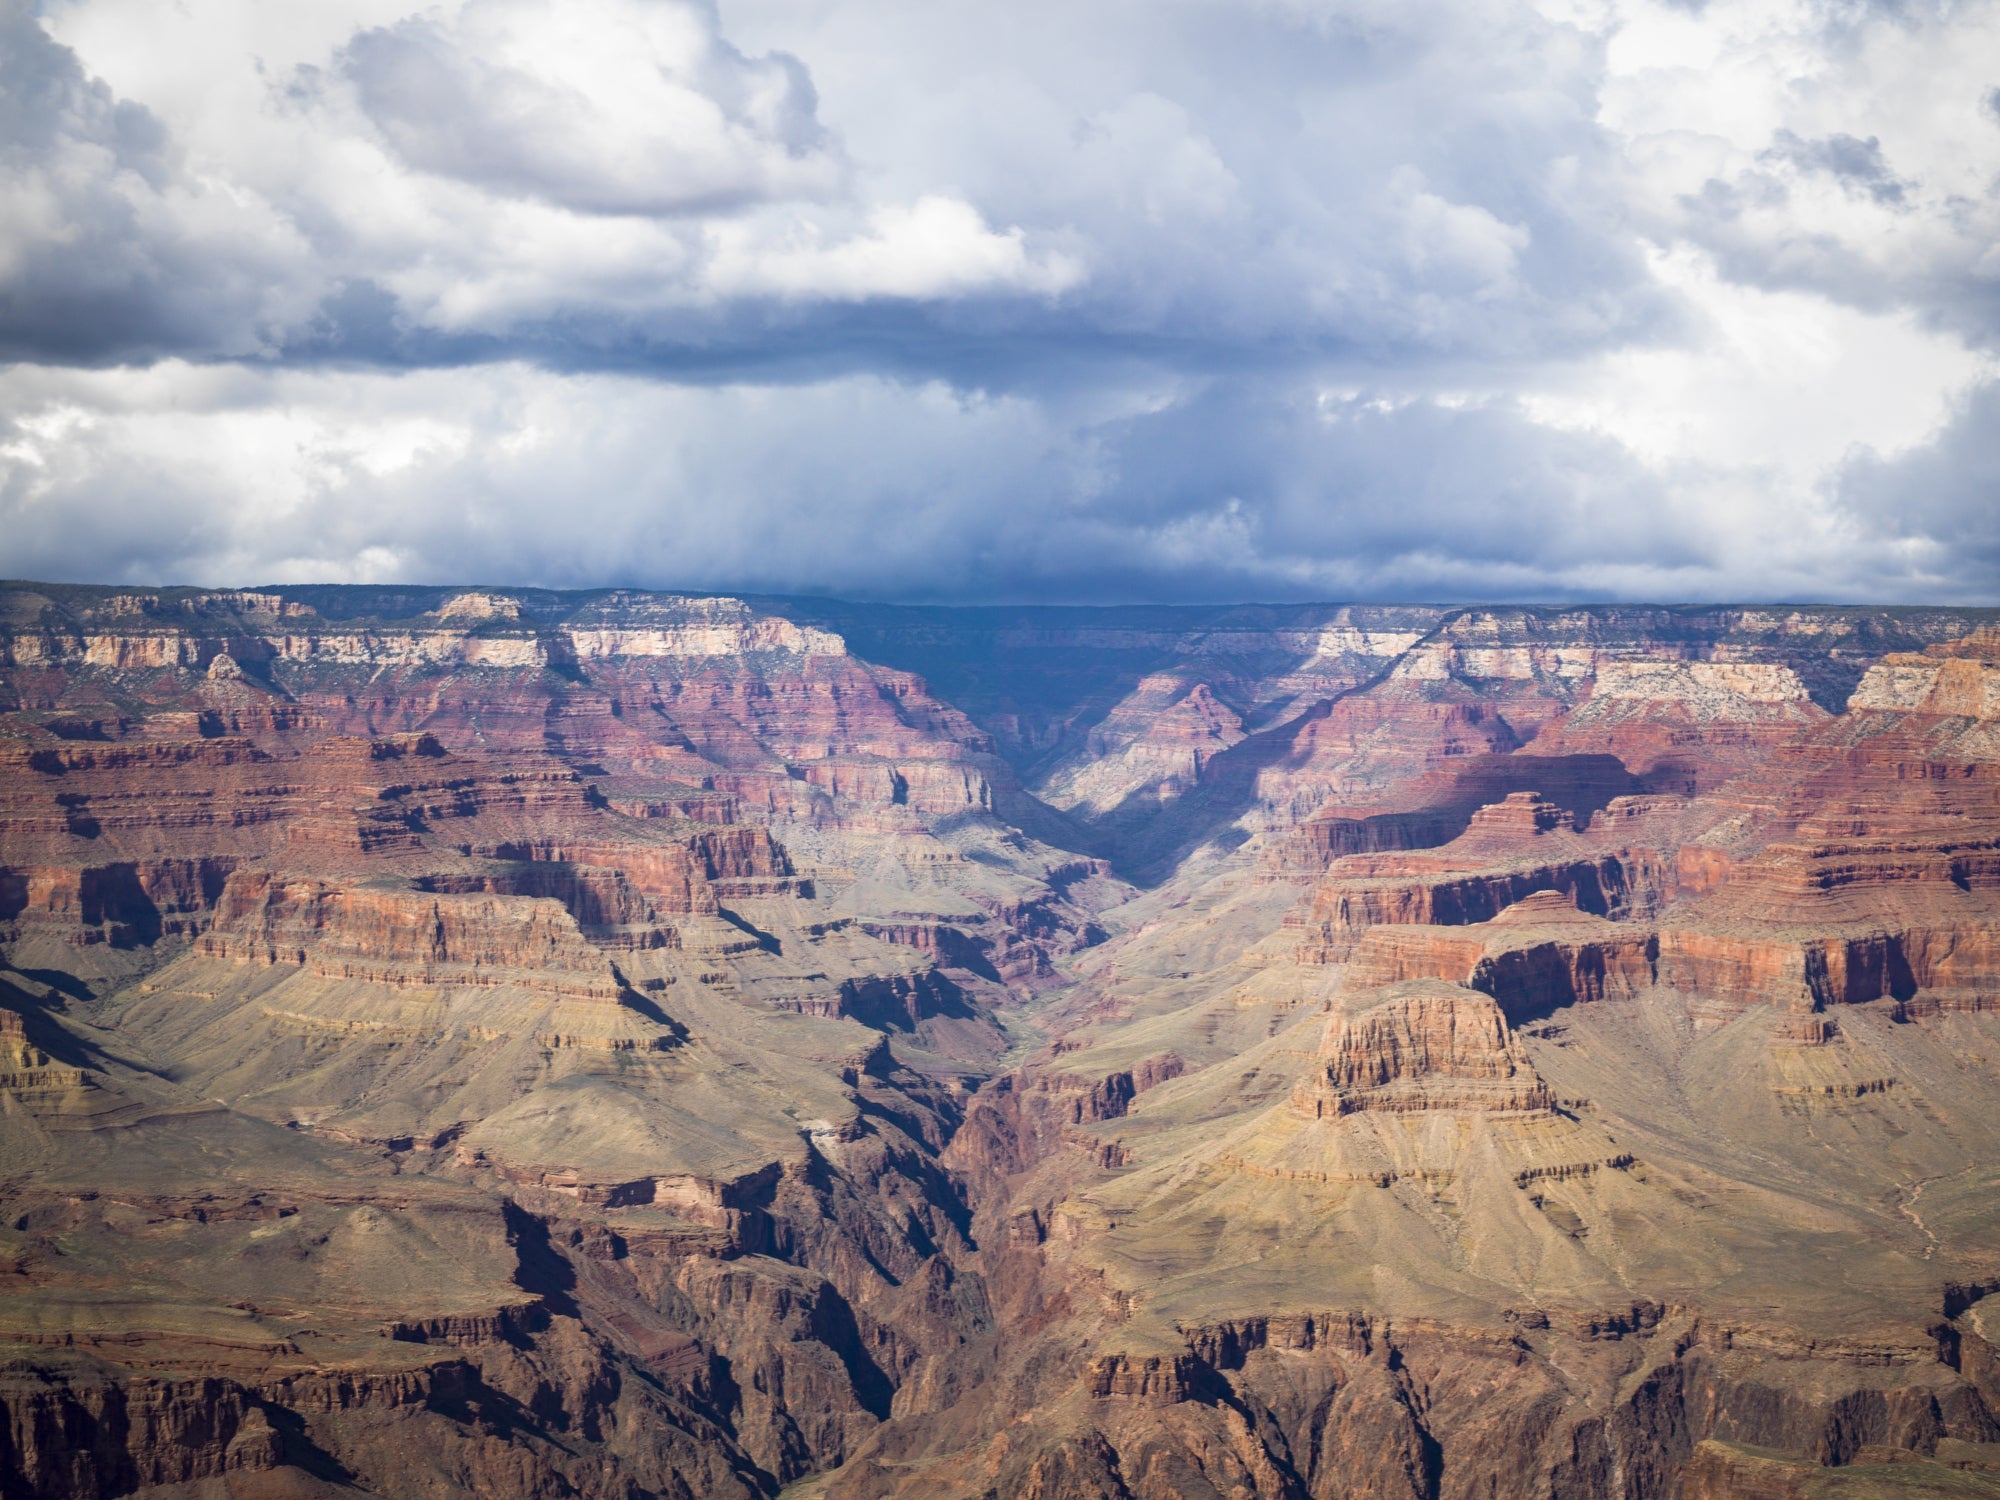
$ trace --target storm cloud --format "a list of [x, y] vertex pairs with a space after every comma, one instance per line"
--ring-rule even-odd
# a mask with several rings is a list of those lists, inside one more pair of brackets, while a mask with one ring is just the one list
[[1999, 598], [2000, 508], [1988, 422], [2000, 397], [2000, 118], [1991, 111], [2000, 4], [1850, 8], [1774, 0], [1323, 3], [1301, 0], [818, 6], [779, 0], [360, 0], [303, 11], [244, 0], [11, 2], [0, 6], [0, 358], [0, 572], [29, 577], [217, 581], [440, 579], [790, 590], [944, 600], [1342, 597]]

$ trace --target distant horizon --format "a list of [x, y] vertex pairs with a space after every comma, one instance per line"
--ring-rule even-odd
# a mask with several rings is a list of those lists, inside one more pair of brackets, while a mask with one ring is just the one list
[[1436, 599], [1371, 597], [1315, 598], [1152, 599], [1099, 602], [1054, 599], [946, 600], [875, 598], [810, 589], [720, 588], [615, 583], [594, 585], [550, 585], [480, 581], [422, 582], [154, 583], [90, 580], [0, 578], [0, 590], [86, 589], [110, 592], [271, 593], [327, 590], [349, 592], [481, 592], [575, 596], [633, 593], [703, 599], [780, 600], [898, 609], [967, 611], [1031, 609], [1104, 611], [1174, 610], [1178, 611], [1293, 610], [1364, 608], [1458, 611], [1482, 609], [1544, 611], [1626, 609], [1681, 611], [1736, 609], [1935, 611], [2000, 615], [2000, 604], [1888, 599], [1820, 600], [1737, 598], [1695, 599], [1626, 598], [1520, 599], [1488, 598]]

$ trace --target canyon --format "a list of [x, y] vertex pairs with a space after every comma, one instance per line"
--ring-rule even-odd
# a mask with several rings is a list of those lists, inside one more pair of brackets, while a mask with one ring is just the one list
[[349, 1496], [1069, 1500], [1652, 1500], [2000, 1496], [2000, 610], [1869, 607], [928, 607], [603, 590], [335, 585], [206, 590], [12, 583], [0, 601], [0, 1495], [302, 1500]]

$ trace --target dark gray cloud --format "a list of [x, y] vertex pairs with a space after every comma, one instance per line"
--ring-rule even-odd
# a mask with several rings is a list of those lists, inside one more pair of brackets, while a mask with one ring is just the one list
[[[1773, 556], [1769, 537], [1684, 502], [1617, 443], [1589, 433], [1551, 433], [1504, 398], [1464, 406], [1261, 379], [1212, 379], [1177, 388], [1128, 390], [1107, 410], [1102, 389], [1064, 399], [957, 396], [947, 388], [851, 377], [792, 390], [666, 387], [635, 377], [560, 377], [515, 367], [469, 403], [416, 375], [388, 391], [342, 376], [297, 377], [254, 413], [224, 406], [178, 441], [148, 451], [108, 430], [96, 450], [114, 457], [41, 477], [96, 517], [98, 542], [65, 529], [50, 512], [14, 539], [15, 572], [48, 577], [480, 579], [566, 586], [598, 581], [931, 600], [1734, 597], [1776, 586], [1788, 597], [1865, 595], [1889, 575], [1831, 571], [1823, 558]], [[281, 448], [317, 454], [311, 467], [249, 492], [259, 454]], [[342, 435], [366, 430], [375, 446], [341, 446]]]
[[0, 221], [0, 358], [92, 362], [188, 353], [206, 356], [253, 354], [282, 336], [286, 322], [309, 307], [315, 273], [264, 214], [186, 176], [166, 128], [154, 114], [88, 75], [72, 50], [47, 37], [27, 0], [0, 0]]
[[[2000, 40], [2000, 6], [1696, 5], [1610, 0], [1600, 16], [1517, 0], [1022, 0], [1008, 7], [649, 0], [451, 0], [282, 19], [260, 6], [0, 0], [0, 356], [0, 573], [134, 578], [483, 578], [568, 585], [609, 581], [938, 598], [1979, 595], [1981, 449], [1970, 428], [2000, 335], [2000, 148], [1978, 59]], [[1913, 483], [1961, 502], [1900, 503]]]
[[[985, 44], [966, 90], [915, 62], [922, 98], [873, 60], [917, 44], [888, 7], [883, 30], [858, 37], [880, 79], [848, 94], [845, 132], [824, 126], [806, 65], [778, 48], [752, 56], [723, 38], [713, 8], [687, 0], [475, 0], [354, 33], [330, 59], [293, 68], [252, 127], [299, 149], [237, 184], [260, 225], [238, 225], [230, 254], [216, 254], [187, 210], [219, 165], [153, 167], [144, 203], [116, 183], [129, 166], [103, 124], [20, 143], [24, 173], [88, 145], [100, 183], [62, 217], [106, 226], [85, 265], [61, 254], [17, 299], [49, 310], [108, 300], [102, 270], [129, 261], [110, 315], [90, 320], [85, 357], [234, 354], [452, 364], [521, 356], [564, 368], [656, 366], [675, 377], [755, 369], [884, 369], [1014, 383], [1078, 357], [1209, 369], [1336, 358], [1378, 363], [1559, 357], [1647, 335], [1670, 320], [1636, 245], [1607, 209], [1615, 153], [1592, 117], [1588, 46], [1526, 11], [1454, 17], [1422, 6], [1350, 17], [1211, 6], [1076, 9], [1039, 3], [957, 16], [956, 48]], [[89, 93], [107, 119], [142, 118], [16, 10], [42, 77]], [[51, 313], [13, 328], [22, 354], [79, 358], [75, 320]], [[1058, 99], [1035, 72], [1065, 47], [1107, 65]], [[842, 136], [859, 137], [877, 180], [857, 187]]]
[[1781, 129], [1774, 134], [1772, 147], [1763, 154], [1766, 159], [1785, 161], [1803, 170], [1828, 173], [1853, 191], [1864, 193], [1882, 205], [1902, 205], [1910, 186], [1897, 177], [1888, 165], [1877, 137], [1870, 136], [1864, 140], [1842, 132], [1818, 139], [1806, 140], [1790, 130]]
[[1839, 496], [1846, 513], [1869, 532], [1886, 581], [1914, 573], [1930, 581], [1938, 595], [1966, 602], [1990, 602], [1995, 596], [1994, 580], [2000, 577], [2000, 380], [1978, 385], [1959, 402], [1949, 424], [1934, 442], [1892, 458], [1858, 454], [1840, 476]]

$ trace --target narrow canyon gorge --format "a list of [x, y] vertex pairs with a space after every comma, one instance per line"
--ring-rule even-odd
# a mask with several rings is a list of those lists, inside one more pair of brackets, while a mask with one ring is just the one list
[[476, 1495], [497, 1500], [1613, 1500], [2000, 1497], [2000, 610], [1907, 607], [923, 607], [608, 590], [307, 586], [238, 591], [5, 584], [0, 616], [0, 1496], [240, 1500]]

